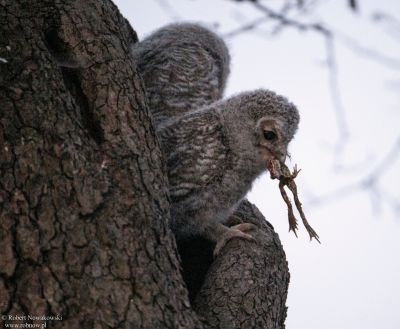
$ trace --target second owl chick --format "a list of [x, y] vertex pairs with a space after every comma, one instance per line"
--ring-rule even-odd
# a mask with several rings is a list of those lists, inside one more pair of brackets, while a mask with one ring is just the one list
[[212, 103], [222, 97], [229, 71], [230, 56], [224, 41], [213, 32], [199, 25], [190, 23], [170, 24], [158, 30], [142, 41], [132, 46], [132, 53], [145, 84], [149, 107], [155, 122], [156, 128], [165, 124], [170, 120], [185, 114], [189, 111]]
[[287, 148], [297, 129], [299, 121], [299, 115], [296, 107], [284, 98], [270, 91], [263, 89], [250, 92], [246, 92], [189, 113], [168, 124], [158, 131], [167, 165], [170, 187], [172, 228], [178, 240], [188, 238], [192, 235], [200, 235], [216, 243], [216, 254], [229, 239], [236, 237], [251, 239], [251, 235], [244, 233], [250, 226], [242, 224], [231, 229], [222, 224], [234, 211], [237, 205], [250, 189], [253, 182], [266, 168], [268, 162], [274, 158], [284, 163], [287, 153]]

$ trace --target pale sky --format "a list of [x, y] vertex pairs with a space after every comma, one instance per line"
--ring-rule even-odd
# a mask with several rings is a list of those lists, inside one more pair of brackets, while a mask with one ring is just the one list
[[[274, 24], [268, 21], [256, 31], [245, 33], [226, 39], [232, 58], [231, 72], [225, 97], [243, 91], [263, 87], [284, 95], [298, 106], [301, 116], [300, 128], [290, 147], [292, 166], [296, 163], [302, 170], [296, 181], [308, 220], [319, 234], [322, 244], [310, 242], [304, 228], [300, 222], [299, 238], [288, 232], [287, 210], [278, 190], [277, 182], [264, 175], [258, 179], [248, 197], [260, 209], [279, 235], [286, 253], [291, 274], [288, 299], [287, 328], [328, 329], [400, 329], [400, 188], [400, 157], [386, 158], [400, 136], [400, 2], [395, 0], [377, 1], [369, 0], [359, 1], [360, 11], [357, 15], [349, 11], [346, 1], [320, 0], [321, 4], [309, 16], [299, 17], [304, 21], [315, 20], [323, 22], [335, 31], [340, 39], [336, 44], [339, 87], [343, 102], [350, 136], [341, 155], [334, 154], [334, 146], [341, 135], [337, 128], [334, 108], [330, 92], [324, 39], [315, 32], [300, 32], [288, 27], [276, 36], [268, 35]], [[181, 21], [199, 22], [224, 35], [263, 15], [248, 4], [225, 0], [175, 0], [171, 1], [159, 0], [140, 1], [114, 0], [124, 16], [129, 20], [141, 39], [156, 29], [172, 22]], [[381, 190], [378, 194], [361, 187], [358, 182], [376, 169], [381, 175], [376, 183]], [[372, 21], [372, 14], [379, 10], [398, 18], [397, 23], [383, 25]], [[389, 58], [390, 66], [370, 58], [366, 49], [372, 49]], [[348, 47], [345, 43], [347, 36], [357, 41], [357, 47]], [[276, 7], [279, 1], [265, 1], [266, 5]], [[324, 198], [334, 192], [333, 198]]]

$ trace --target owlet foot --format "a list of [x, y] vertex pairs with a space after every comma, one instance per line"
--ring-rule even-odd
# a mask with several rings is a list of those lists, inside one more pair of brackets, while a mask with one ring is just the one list
[[226, 229], [224, 233], [219, 238], [213, 253], [214, 258], [216, 258], [220, 252], [222, 248], [226, 245], [226, 243], [232, 239], [237, 238], [239, 238], [251, 241], [255, 241], [254, 237], [244, 232], [249, 231], [256, 229], [258, 227], [253, 224], [249, 223], [242, 223], [231, 227], [226, 227]]

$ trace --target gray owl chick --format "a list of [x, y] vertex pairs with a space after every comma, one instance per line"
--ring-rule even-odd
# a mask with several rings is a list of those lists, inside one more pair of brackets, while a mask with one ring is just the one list
[[142, 41], [132, 46], [132, 53], [145, 84], [149, 105], [156, 127], [165, 124], [170, 120], [180, 116], [193, 109], [208, 105], [222, 97], [229, 71], [229, 65], [230, 59], [228, 50], [224, 42], [215, 34], [207, 29], [195, 24], [184, 23], [169, 25], [158, 30]]
[[246, 231], [250, 224], [241, 224], [230, 229], [222, 224], [233, 212], [238, 204], [250, 189], [253, 181], [265, 170], [268, 162], [274, 157], [283, 163], [287, 154], [287, 147], [298, 127], [299, 115], [295, 106], [282, 97], [270, 91], [261, 89], [255, 91], [242, 93], [226, 100], [222, 100], [187, 114], [166, 125], [158, 131], [167, 165], [170, 187], [172, 228], [178, 240], [188, 238], [192, 235], [200, 235], [216, 243], [215, 255], [228, 240], [236, 237], [248, 239], [253, 239]]

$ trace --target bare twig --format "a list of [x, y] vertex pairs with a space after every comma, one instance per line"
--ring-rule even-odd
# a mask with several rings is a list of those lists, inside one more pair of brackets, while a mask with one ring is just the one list
[[278, 21], [283, 25], [293, 27], [298, 29], [302, 31], [307, 31], [311, 30], [313, 31], [317, 31], [321, 33], [330, 33], [323, 26], [318, 23], [303, 23], [294, 19], [288, 17], [284, 14], [276, 12], [269, 8], [259, 2], [252, 2], [254, 7], [262, 12], [269, 17]]
[[[317, 0], [312, 0], [305, 3], [304, 3], [300, 6], [295, 6], [296, 10], [293, 18], [297, 18], [298, 16], [307, 12], [311, 10], [314, 6], [320, 2]], [[281, 15], [290, 15], [292, 10], [293, 8], [294, 10], [294, 6], [289, 3], [286, 3], [286, 7], [285, 5], [280, 12]], [[270, 33], [272, 35], [276, 35], [280, 33], [283, 29], [285, 25], [278, 21], [276, 26], [274, 27]]]
[[398, 209], [400, 205], [399, 201], [379, 186], [379, 182], [384, 174], [395, 164], [400, 154], [400, 134], [389, 151], [375, 167], [373, 167], [371, 171], [358, 180], [340, 187], [335, 190], [319, 196], [312, 199], [307, 202], [308, 206], [319, 206], [346, 197], [359, 191], [368, 190], [375, 197], [378, 195], [382, 195], [389, 196], [388, 201]]
[[[243, 24], [239, 27], [229, 32], [222, 35], [225, 38], [230, 38], [238, 36], [240, 34], [256, 30], [258, 27], [267, 22], [275, 21], [277, 20], [271, 20], [271, 18], [270, 17], [263, 14], [263, 16], [244, 24]], [[290, 10], [294, 7], [298, 8], [298, 5], [294, 6], [293, 4], [289, 3], [285, 3], [280, 11], [280, 15], [287, 15]], [[280, 25], [275, 27], [271, 34], [275, 34], [277, 29], [281, 26]]]
[[231, 31], [222, 35], [225, 38], [230, 38], [238, 36], [240, 34], [250, 31], [254, 30], [255, 28], [268, 21], [269, 19], [268, 17], [262, 16], [252, 21], [245, 24], [244, 24], [238, 28]]
[[387, 33], [393, 37], [398, 41], [400, 41], [400, 20], [392, 15], [382, 12], [375, 12], [372, 16], [372, 20], [377, 23], [383, 26]]
[[356, 12], [358, 11], [358, 5], [356, 0], [348, 0], [349, 5], [352, 10]]
[[341, 163], [341, 156], [343, 152], [344, 148], [348, 141], [349, 137], [349, 131], [347, 122], [346, 117], [346, 112], [343, 103], [342, 98], [339, 87], [338, 76], [338, 70], [335, 52], [334, 42], [333, 35], [329, 33], [325, 36], [326, 48], [326, 59], [329, 72], [329, 82], [330, 92], [332, 100], [334, 106], [336, 122], [337, 123], [338, 135], [337, 140], [334, 147], [336, 156], [336, 160], [335, 163]]
[[375, 49], [372, 49], [360, 44], [357, 40], [349, 36], [339, 32], [335, 31], [334, 33], [337, 41], [341, 43], [356, 53], [369, 59], [379, 64], [387, 67], [393, 69], [400, 70], [400, 60], [397, 58], [391, 57]]

